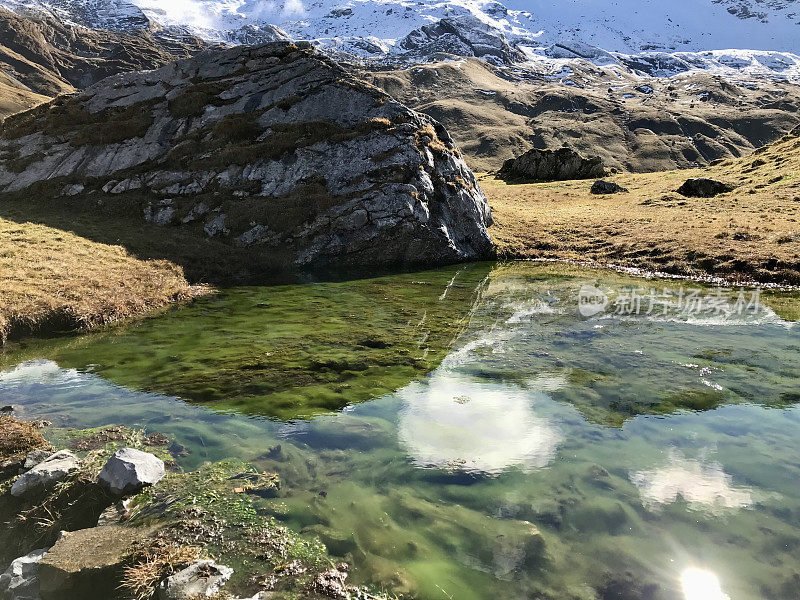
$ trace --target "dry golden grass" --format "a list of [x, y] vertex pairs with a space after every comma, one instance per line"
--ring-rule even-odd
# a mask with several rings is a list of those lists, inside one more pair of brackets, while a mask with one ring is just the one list
[[47, 443], [37, 428], [30, 423], [19, 420], [9, 415], [2, 415], [0, 418], [0, 461], [4, 462], [14, 458], [24, 456], [29, 452], [35, 449], [47, 446]]
[[51, 99], [47, 96], [41, 95], [26, 89], [22, 86], [15, 82], [4, 73], [0, 72], [0, 120], [8, 116], [34, 107]]
[[180, 546], [176, 544], [167, 542], [161, 543], [157, 542], [145, 549], [136, 558], [135, 563], [125, 568], [122, 583], [120, 587], [128, 592], [137, 600], [148, 600], [155, 596], [158, 584], [165, 578], [201, 558], [203, 554], [200, 548], [196, 547]]
[[456, 142], [474, 171], [498, 170], [506, 159], [516, 157], [533, 147], [556, 149], [565, 145], [585, 155], [600, 155], [608, 166], [631, 172], [648, 172], [705, 165], [712, 158], [732, 158], [774, 140], [797, 125], [800, 88], [792, 83], [761, 80], [756, 86], [700, 72], [647, 81], [654, 93], [640, 92], [641, 78], [612, 68], [577, 62], [570, 64], [570, 80], [579, 86], [567, 85], [545, 65], [530, 65], [529, 77], [520, 78], [514, 67], [497, 67], [475, 57], [456, 61], [426, 63], [398, 69], [358, 70], [358, 75], [412, 108], [433, 117], [445, 127]]
[[33, 223], [19, 223], [0, 218], [0, 340], [5, 340], [8, 335], [36, 331], [44, 328], [71, 329], [89, 328], [139, 314], [175, 301], [189, 298], [204, 290], [188, 285], [180, 267], [163, 260], [138, 260], [121, 247], [94, 242], [71, 233]]
[[[491, 231], [503, 258], [548, 258], [596, 261], [601, 264], [628, 266], [685, 275], [713, 275], [735, 280], [800, 284], [800, 136], [787, 136], [781, 141], [763, 148], [747, 158], [726, 161], [711, 168], [643, 174], [623, 174], [611, 178], [631, 192], [596, 197], [588, 192], [593, 181], [574, 181], [534, 184], [509, 185], [485, 175], [480, 183], [490, 200], [496, 222]], [[736, 190], [710, 199], [686, 198], [674, 192], [689, 177], [710, 177], [736, 185]]]

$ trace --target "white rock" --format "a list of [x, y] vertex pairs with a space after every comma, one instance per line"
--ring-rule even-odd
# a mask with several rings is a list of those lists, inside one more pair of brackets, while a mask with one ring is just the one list
[[226, 222], [227, 216], [224, 214], [218, 214], [207, 222], [204, 227], [205, 234], [210, 237], [214, 237], [220, 235], [226, 235], [230, 232], [226, 227]]
[[164, 580], [158, 587], [158, 600], [185, 600], [210, 597], [217, 593], [230, 578], [233, 573], [233, 569], [217, 564], [212, 560], [200, 560]]
[[14, 560], [9, 567], [0, 577], [0, 597], [9, 600], [40, 600], [39, 590], [38, 565], [43, 556], [47, 553], [47, 549], [38, 549], [27, 555]]
[[85, 188], [85, 186], [81, 184], [71, 184], [73, 185], [68, 185], [63, 188], [62, 193], [63, 196], [74, 196], [79, 194], [83, 192]]
[[152, 454], [131, 448], [125, 448], [116, 452], [106, 463], [99, 474], [99, 483], [107, 488], [113, 493], [118, 495], [136, 492], [147, 486], [154, 485], [165, 476], [165, 466], [163, 461]]
[[23, 464], [22, 469], [26, 472], [46, 460], [53, 454], [52, 449], [37, 449], [28, 453]]
[[66, 478], [68, 474], [78, 469], [80, 461], [75, 455], [65, 449], [53, 454], [19, 477], [12, 486], [10, 492], [12, 496], [19, 497], [33, 490], [42, 491], [47, 489]]

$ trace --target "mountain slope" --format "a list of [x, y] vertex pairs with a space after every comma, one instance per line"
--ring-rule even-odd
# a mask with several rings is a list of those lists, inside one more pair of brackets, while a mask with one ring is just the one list
[[499, 67], [473, 58], [460, 61], [436, 62], [395, 69], [356, 69], [357, 74], [418, 111], [429, 114], [446, 126], [466, 156], [471, 167], [479, 171], [497, 170], [503, 162], [532, 148], [554, 148], [566, 145], [586, 155], [600, 155], [608, 166], [631, 171], [652, 171], [701, 166], [717, 159], [741, 156], [775, 139], [800, 123], [800, 87], [789, 83], [764, 79], [757, 81], [722, 77], [701, 72], [664, 79], [643, 79], [617, 68], [598, 67], [584, 63], [564, 63], [557, 69], [541, 65], [538, 71]]
[[0, 120], [12, 114], [26, 110], [44, 102], [50, 99], [49, 97], [32, 92], [29, 88], [13, 78], [4, 73], [0, 73]]
[[[156, 0], [2, 0], [1, 4], [17, 11], [36, 10], [51, 13], [69, 22], [102, 29], [125, 30], [165, 27], [192, 33], [209, 40], [251, 43], [280, 39], [286, 33], [294, 39], [313, 40], [330, 51], [365, 57], [420, 57], [420, 40], [427, 40], [425, 53], [447, 51], [463, 56], [480, 56], [483, 48], [497, 48], [509, 43], [532, 54], [554, 56], [562, 53], [609, 61], [608, 52], [627, 54], [687, 52], [691, 54], [741, 48], [774, 52], [800, 53], [800, 0], [619, 0], [609, 3], [581, 0], [507, 0], [505, 4], [492, 0], [457, 0], [414, 2], [409, 0], [274, 0], [183, 0], [175, 3]], [[780, 73], [782, 58], [770, 55], [765, 60]], [[733, 65], [738, 59], [734, 53], [725, 59]], [[682, 59], [703, 61], [703, 57], [687, 56]]]
[[654, 49], [698, 51], [746, 47], [754, 49], [800, 52], [800, 11], [797, 0], [774, 0], [770, 2], [751, 0], [622, 0], [606, 3], [577, 0], [507, 0], [504, 4], [491, 0], [460, 0], [417, 2], [405, 0], [350, 0], [346, 2], [331, 0], [304, 3], [299, 0], [287, 0], [267, 3], [256, 0], [191, 0], [179, 3], [165, 3], [152, 0], [132, 0], [146, 15], [166, 25], [185, 25], [200, 33], [231, 30], [245, 24], [270, 23], [279, 26], [294, 37], [303, 39], [364, 38], [375, 37], [389, 44], [406, 36], [413, 30], [443, 18], [468, 14], [502, 32], [511, 40], [537, 46], [546, 46], [562, 41], [581, 41], [610, 51], [637, 52]]
[[22, 16], [0, 7], [0, 70], [27, 90], [42, 95], [53, 96], [89, 86], [108, 76], [122, 72], [156, 68], [177, 59], [190, 56], [206, 47], [205, 43], [195, 37], [158, 35], [147, 30], [135, 29], [124, 32], [93, 30], [64, 23], [54, 16], [40, 12]]

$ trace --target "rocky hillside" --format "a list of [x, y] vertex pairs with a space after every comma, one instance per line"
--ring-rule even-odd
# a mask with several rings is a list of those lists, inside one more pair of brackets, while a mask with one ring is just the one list
[[440, 264], [485, 257], [492, 247], [486, 228], [491, 219], [484, 195], [443, 126], [405, 107], [378, 89], [362, 83], [308, 46], [278, 42], [262, 46], [210, 51], [151, 72], [117, 75], [83, 91], [6, 119], [3, 125], [0, 165], [0, 188], [10, 200], [64, 204], [79, 212], [152, 223], [152, 227], [181, 230], [201, 239], [220, 241], [233, 262], [245, 254], [263, 268]]
[[481, 60], [469, 59], [381, 69], [353, 67], [358, 76], [378, 86], [414, 109], [432, 116], [445, 126], [462, 149], [472, 169], [484, 171], [499, 169], [505, 160], [516, 157], [531, 148], [556, 149], [565, 145], [585, 155], [599, 154], [607, 166], [634, 171], [654, 171], [705, 165], [716, 159], [740, 157], [780, 137], [800, 122], [800, 87], [785, 81], [716, 76], [702, 71], [666, 78], [643, 78], [614, 67], [600, 67], [584, 61], [530, 64], [527, 69], [493, 65]]
[[21, 89], [50, 97], [90, 86], [104, 78], [118, 73], [158, 68], [177, 59], [188, 57], [209, 46], [199, 39], [189, 36], [177, 36], [141, 29], [120, 32], [90, 29], [66, 23], [51, 14], [41, 12], [18, 14], [0, 7], [0, 70]]

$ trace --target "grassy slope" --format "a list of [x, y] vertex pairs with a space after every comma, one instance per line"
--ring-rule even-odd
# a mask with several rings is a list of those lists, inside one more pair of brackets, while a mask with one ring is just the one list
[[0, 72], [0, 120], [10, 115], [27, 110], [49, 100], [49, 97], [31, 91], [18, 82], [4, 73]]
[[[645, 174], [624, 174], [612, 178], [631, 192], [600, 197], [589, 194], [592, 181], [580, 181], [511, 185], [486, 177], [480, 182], [493, 208], [496, 224], [491, 231], [502, 256], [509, 258], [550, 258], [597, 261], [601, 263], [638, 267], [677, 274], [722, 276], [731, 279], [800, 284], [800, 136], [795, 135], [763, 148], [746, 158], [726, 161], [710, 168]], [[736, 190], [710, 199], [686, 198], [674, 192], [688, 177], [710, 177], [735, 184]]]
[[177, 300], [189, 298], [200, 291], [188, 284], [180, 268], [167, 261], [143, 261], [134, 257], [121, 247], [94, 242], [71, 233], [42, 225], [0, 219], [0, 340], [12, 335], [47, 328], [86, 328], [132, 316]]
[[565, 85], [562, 78], [554, 78], [543, 65], [530, 67], [543, 72], [521, 80], [513, 69], [500, 69], [474, 58], [453, 62], [430, 63], [405, 69], [358, 73], [362, 78], [374, 83], [408, 106], [432, 116], [445, 126], [464, 153], [470, 166], [477, 171], [497, 170], [505, 160], [519, 155], [532, 147], [555, 149], [565, 145], [586, 155], [600, 155], [608, 166], [637, 173], [701, 166], [715, 159], [739, 157], [775, 140], [799, 123], [800, 87], [784, 82], [761, 80], [756, 83], [730, 80], [703, 72], [668, 78], [646, 80], [654, 91], [649, 94], [636, 89], [644, 82], [641, 78], [585, 63], [571, 64], [570, 80], [580, 86]]

